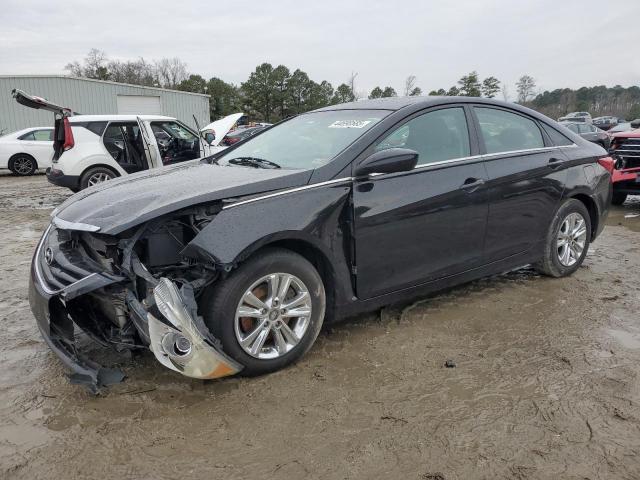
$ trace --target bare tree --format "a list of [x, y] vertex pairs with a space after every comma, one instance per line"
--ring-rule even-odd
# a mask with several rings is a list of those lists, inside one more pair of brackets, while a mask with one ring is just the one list
[[405, 83], [404, 96], [410, 96], [415, 87], [416, 77], [415, 75], [410, 75], [406, 78]]
[[524, 103], [535, 96], [535, 88], [536, 86], [534, 78], [528, 75], [522, 75], [516, 84], [517, 90], [517, 97], [519, 103]]
[[503, 84], [501, 90], [502, 96], [504, 101], [506, 102], [510, 101], [510, 98], [509, 89], [507, 85], [508, 84]]
[[165, 88], [175, 88], [180, 83], [188, 78], [186, 63], [176, 57], [172, 58], [163, 58], [160, 60], [155, 62], [155, 69], [158, 83]]
[[108, 74], [107, 63], [108, 59], [105, 52], [96, 48], [92, 48], [86, 56], [82, 65], [77, 61], [71, 62], [65, 66], [65, 70], [69, 71], [71, 75], [81, 77], [96, 79], [107, 80], [109, 76]]
[[355, 86], [355, 78], [357, 77], [358, 73], [356, 72], [352, 72], [348, 82], [348, 84], [351, 90], [352, 95], [354, 100], [358, 100], [360, 98], [359, 94], [356, 93]]

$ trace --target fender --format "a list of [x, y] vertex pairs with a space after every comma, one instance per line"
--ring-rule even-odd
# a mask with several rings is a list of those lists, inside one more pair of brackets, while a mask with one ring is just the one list
[[231, 271], [239, 263], [263, 246], [285, 240], [301, 241], [320, 251], [329, 262], [336, 282], [335, 289], [338, 302], [347, 301], [353, 297], [351, 281], [352, 221], [351, 200], [352, 184], [350, 178], [336, 183], [310, 185], [227, 205], [211, 221], [182, 251], [184, 255], [212, 260], [226, 271]]

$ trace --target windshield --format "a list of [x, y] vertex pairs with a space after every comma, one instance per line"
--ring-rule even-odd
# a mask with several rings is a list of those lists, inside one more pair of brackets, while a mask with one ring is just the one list
[[354, 141], [387, 115], [388, 111], [374, 110], [338, 110], [304, 114], [271, 128], [218, 158], [218, 164], [247, 166], [262, 167], [269, 165], [287, 169], [313, 169], [326, 164]]

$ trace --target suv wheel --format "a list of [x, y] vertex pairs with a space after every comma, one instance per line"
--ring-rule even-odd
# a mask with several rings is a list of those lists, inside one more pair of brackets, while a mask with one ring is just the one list
[[543, 257], [535, 266], [541, 273], [555, 277], [562, 277], [570, 275], [580, 267], [587, 253], [591, 236], [591, 223], [589, 213], [583, 203], [575, 199], [568, 199], [561, 205], [553, 219], [546, 237]]
[[37, 163], [35, 159], [29, 155], [25, 154], [18, 154], [11, 159], [8, 166], [11, 172], [16, 175], [21, 176], [26, 176], [33, 175], [37, 168]]
[[108, 168], [104, 167], [95, 167], [86, 171], [82, 176], [80, 183], [81, 189], [84, 189], [112, 179], [116, 176], [113, 171]]
[[209, 289], [201, 305], [201, 312], [206, 324], [214, 336], [221, 341], [224, 352], [244, 366], [243, 374], [250, 376], [268, 373], [282, 368], [296, 361], [310, 349], [320, 331], [325, 316], [326, 300], [324, 287], [320, 276], [314, 266], [303, 257], [289, 250], [271, 248], [258, 251], [228, 277]]
[[627, 196], [627, 193], [613, 192], [612, 199], [612, 204], [618, 206], [623, 205], [626, 200]]

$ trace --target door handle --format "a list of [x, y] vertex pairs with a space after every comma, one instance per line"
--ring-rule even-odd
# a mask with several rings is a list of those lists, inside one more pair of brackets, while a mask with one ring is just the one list
[[466, 179], [460, 188], [464, 190], [468, 193], [472, 193], [485, 183], [484, 179], [479, 178], [471, 177]]
[[563, 160], [558, 158], [552, 157], [554, 158], [549, 159], [548, 164], [549, 167], [553, 169], [558, 169], [556, 168], [560, 167], [563, 162]]

